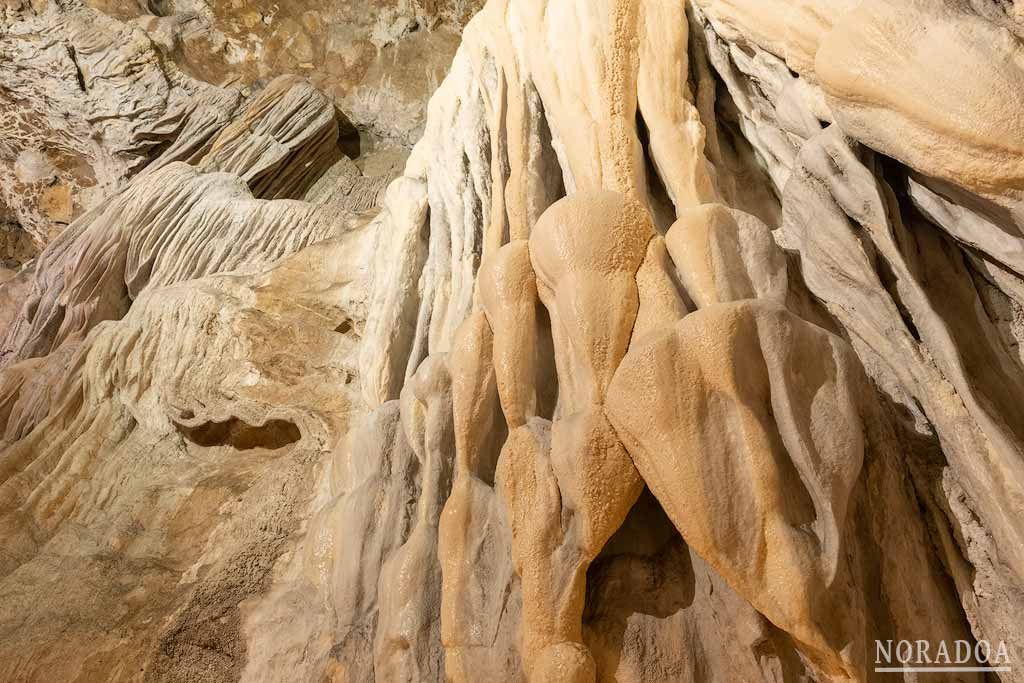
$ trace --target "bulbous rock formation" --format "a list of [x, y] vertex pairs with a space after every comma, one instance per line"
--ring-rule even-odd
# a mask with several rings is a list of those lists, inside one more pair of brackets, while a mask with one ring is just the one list
[[[1024, 680], [1024, 275], [1020, 169], [1022, 9], [988, 0], [489, 0], [469, 22], [400, 177], [364, 174], [369, 161], [345, 156], [344, 98], [290, 74], [245, 92], [203, 83], [200, 43], [183, 35], [185, 2], [129, 30], [91, 4], [14, 2], [0, 12], [14, 29], [1, 38], [0, 104], [20, 114], [50, 106], [31, 126], [33, 141], [55, 136], [54, 117], [64, 114], [81, 144], [60, 158], [11, 151], [19, 166], [0, 178], [0, 195], [43, 251], [0, 280], [0, 674], [2, 680], [655, 681], [945, 681], [950, 673], [879, 673], [877, 642], [1004, 646], [1006, 671], [957, 671], [956, 681]], [[75, 193], [98, 186], [65, 221], [45, 213], [42, 193], [65, 184]], [[380, 17], [441, 16], [460, 24], [464, 3], [399, 3]], [[120, 103], [107, 128], [134, 142], [121, 148], [88, 132], [110, 99]], [[212, 1], [198, 22], [230, 44], [225, 7]], [[118, 35], [132, 37], [135, 70], [105, 59]], [[264, 73], [269, 65], [253, 55], [223, 69]], [[354, 121], [377, 136], [381, 118], [361, 110]], [[58, 85], [50, 95], [23, 74], [29, 67]], [[79, 33], [85, 15], [101, 17], [88, 35]]]

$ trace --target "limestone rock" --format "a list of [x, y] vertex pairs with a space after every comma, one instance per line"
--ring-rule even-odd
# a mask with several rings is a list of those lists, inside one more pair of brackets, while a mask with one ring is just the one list
[[160, 53], [140, 28], [118, 21], [79, 3], [45, 3], [39, 11], [25, 4], [0, 11], [0, 107], [4, 119], [0, 153], [0, 196], [13, 211], [18, 223], [41, 247], [51, 240], [62, 227], [95, 206], [158, 155], [167, 161], [195, 159], [237, 110], [241, 99], [237, 91], [217, 88], [193, 80], [163, 62]]
[[[744, 301], [707, 307], [632, 350], [617, 372], [609, 396], [608, 412], [641, 474], [689, 545], [765, 616], [808, 648], [805, 653], [829, 674], [864, 675], [863, 644], [857, 641], [863, 620], [855, 601], [839, 589], [837, 597], [830, 594], [842, 557], [840, 530], [844, 527], [847, 504], [863, 460], [863, 429], [856, 407], [862, 384], [850, 349], [823, 330], [764, 304]], [[840, 652], [850, 642], [853, 652]]]
[[1020, 146], [1021, 3], [989, 0], [590, 0], [309, 2], [6, 0], [0, 7], [0, 219], [4, 249], [0, 280], [0, 680], [618, 681], [942, 681], [946, 674], [876, 672], [879, 642], [1006, 648], [1009, 671], [955, 673], [957, 681], [1024, 681], [1024, 255]]
[[182, 73], [215, 85], [255, 86], [284, 74], [304, 77], [329, 96], [359, 130], [378, 143], [411, 146], [422, 132], [427, 99], [444, 76], [456, 47], [461, 29], [482, 5], [482, 0], [392, 0], [319, 2], [314, 0], [236, 2], [231, 0], [158, 0], [147, 3], [127, 3], [108, 0], [85, 0], [86, 4], [145, 31]]

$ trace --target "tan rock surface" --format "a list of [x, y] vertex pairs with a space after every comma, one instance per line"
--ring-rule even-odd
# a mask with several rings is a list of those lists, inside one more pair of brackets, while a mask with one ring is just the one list
[[948, 681], [946, 674], [876, 673], [876, 641], [1006, 643], [1011, 672], [957, 672], [957, 681], [1024, 681], [1024, 276], [1018, 143], [1021, 7], [997, 1], [496, 0], [480, 3], [175, 0], [148, 3], [7, 1], [0, 6], [0, 213], [5, 248], [0, 276], [0, 679], [15, 681], [785, 681]]

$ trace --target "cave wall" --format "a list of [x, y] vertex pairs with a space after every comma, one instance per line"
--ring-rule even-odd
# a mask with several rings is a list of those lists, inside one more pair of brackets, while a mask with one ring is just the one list
[[[38, 218], [39, 256], [0, 279], [0, 675], [8, 680], [705, 681], [892, 680], [874, 670], [876, 641], [995, 642], [1024, 654], [1024, 500], [1022, 156], [1020, 12], [1015, 4], [979, 1], [490, 0], [482, 7], [407, 3], [382, 8], [290, 5], [268, 22], [262, 5], [163, 3], [136, 10], [105, 3], [7, 4], [0, 47], [50, 80], [0, 68], [0, 93], [35, 92], [10, 106], [44, 113], [31, 138], [50, 151], [54, 117], [95, 126], [94, 112], [109, 104], [117, 134], [77, 131], [72, 156], [98, 180], [89, 206], [64, 222]], [[354, 106], [358, 68], [330, 66], [330, 45], [364, 49], [332, 28], [400, 36], [374, 53], [428, 91], [433, 64], [387, 53], [402, 41], [446, 40], [465, 25], [460, 44], [422, 119]], [[34, 187], [78, 186], [54, 160], [11, 151], [5, 204], [20, 216], [41, 216]], [[418, 137], [401, 172], [346, 144], [355, 137], [399, 146]], [[252, 19], [264, 47], [241, 47], [233, 27]], [[112, 49], [116, 36], [136, 39], [135, 62]], [[88, 50], [66, 37], [88, 16]], [[905, 680], [951, 680], [939, 674], [905, 674]], [[204, 58], [238, 52], [215, 69]]]

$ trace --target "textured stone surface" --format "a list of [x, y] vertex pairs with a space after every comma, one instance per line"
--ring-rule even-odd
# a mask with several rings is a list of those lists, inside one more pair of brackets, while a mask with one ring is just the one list
[[[480, 6], [479, 0], [444, 2], [389, 0], [371, 3], [310, 1], [241, 3], [237, 0], [170, 0], [145, 3], [92, 0], [26, 2], [12, 0], [0, 7], [0, 172], [0, 218], [13, 224], [0, 256], [16, 265], [32, 257], [69, 223], [106, 197], [154, 159], [194, 161], [220, 130], [240, 111], [241, 102], [282, 74], [306, 78], [340, 109], [343, 147], [350, 156], [380, 154], [402, 160], [423, 130], [427, 100], [444, 76], [459, 41], [459, 31]], [[383, 186], [401, 169], [355, 174], [381, 177], [363, 208], [373, 208]]]
[[291, 0], [282, 3], [271, 0], [158, 0], [144, 4], [101, 0], [84, 0], [87, 5], [144, 30], [182, 72], [213, 85], [256, 86], [285, 73], [305, 77], [336, 102], [353, 124], [380, 140], [406, 146], [411, 145], [421, 134], [427, 100], [444, 76], [458, 43], [461, 29], [482, 5], [482, 0]]
[[36, 4], [13, 2], [0, 9], [0, 110], [4, 114], [0, 139], [0, 200], [9, 207], [19, 225], [42, 247], [66, 225], [118, 189], [130, 177], [158, 155], [166, 161], [194, 159], [239, 108], [240, 96], [236, 90], [216, 88], [189, 78], [161, 60], [160, 52], [139, 27], [116, 20], [76, 2]]
[[1024, 681], [1024, 268], [1019, 160], [1021, 7], [991, 0], [692, 0], [489, 0], [486, 4], [413, 2], [68, 2], [0, 4], [0, 103], [13, 134], [0, 139], [0, 210], [5, 262], [0, 274], [0, 680], [619, 681], [950, 681], [946, 675], [875, 673], [875, 640], [1006, 642], [1011, 672], [956, 674], [956, 681]]

